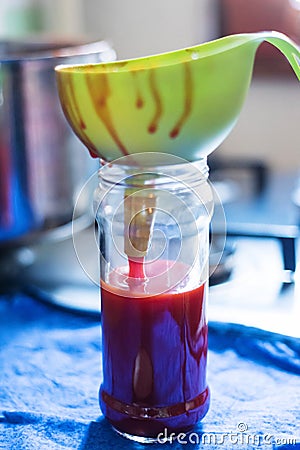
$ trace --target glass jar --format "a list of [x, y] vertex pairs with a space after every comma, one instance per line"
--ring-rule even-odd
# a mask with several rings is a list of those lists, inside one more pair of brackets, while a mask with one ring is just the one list
[[163, 436], [188, 431], [206, 414], [209, 406], [209, 390], [206, 380], [207, 342], [207, 328], [206, 311], [209, 247], [209, 226], [213, 208], [213, 194], [207, 181], [208, 169], [205, 159], [193, 164], [168, 154], [135, 154], [133, 160], [128, 157], [103, 165], [99, 172], [99, 184], [95, 196], [96, 219], [98, 224], [100, 259], [100, 281], [102, 326], [103, 380], [99, 394], [101, 411], [118, 432], [131, 439], [141, 442], [156, 442]]

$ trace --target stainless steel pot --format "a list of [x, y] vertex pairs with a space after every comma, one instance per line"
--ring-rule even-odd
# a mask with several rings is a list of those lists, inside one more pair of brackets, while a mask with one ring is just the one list
[[[70, 128], [63, 115], [57, 93], [54, 70], [54, 66], [61, 63], [90, 63], [115, 59], [115, 53], [108, 43], [103, 41], [79, 45], [74, 43], [29, 41], [23, 42], [8, 41], [0, 43], [0, 247], [15, 246], [33, 240], [48, 230], [55, 230], [71, 221], [77, 194], [84, 182], [92, 171], [96, 169], [96, 162], [92, 160]], [[81, 211], [83, 215], [88, 205], [82, 204]]]

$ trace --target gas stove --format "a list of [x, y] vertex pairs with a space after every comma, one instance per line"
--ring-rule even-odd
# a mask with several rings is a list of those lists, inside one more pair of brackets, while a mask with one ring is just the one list
[[[218, 164], [210, 163], [212, 169], [210, 178], [222, 202], [226, 218], [227, 238], [223, 256], [216, 270], [212, 270], [208, 310], [209, 321], [237, 323], [295, 337], [300, 337], [299, 316], [300, 318], [300, 299], [299, 248], [299, 208], [293, 201], [293, 195], [297, 186], [299, 173], [280, 174], [269, 172], [265, 166], [258, 161], [228, 162], [218, 161]], [[14, 267], [14, 276], [8, 285], [25, 290], [40, 300], [50, 302], [56, 306], [70, 309], [81, 314], [88, 314], [99, 318], [100, 307], [98, 283], [98, 251], [95, 227], [91, 216], [89, 226], [75, 226], [72, 240], [71, 232], [62, 239], [43, 241], [29, 247], [20, 248], [11, 255], [6, 262], [7, 272], [12, 273], [9, 267]]]
[[229, 268], [224, 264], [227, 276], [223, 278], [224, 283], [212, 283], [210, 288], [209, 313], [210, 320], [238, 323], [283, 334], [300, 337], [299, 317], [300, 307], [299, 250], [299, 209], [293, 200], [299, 177], [299, 173], [272, 173], [259, 161], [227, 162], [218, 162], [211, 175], [216, 190], [219, 186], [227, 223], [227, 244], [231, 250]]

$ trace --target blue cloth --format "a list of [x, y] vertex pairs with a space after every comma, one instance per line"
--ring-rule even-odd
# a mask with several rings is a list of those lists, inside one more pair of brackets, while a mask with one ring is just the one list
[[[13, 294], [0, 297], [0, 449], [52, 450], [141, 449], [150, 447], [129, 441], [117, 435], [101, 415], [98, 404], [98, 390], [101, 380], [100, 320], [56, 309], [38, 302], [23, 294]], [[296, 450], [300, 448], [300, 342], [296, 339], [289, 338], [235, 325], [211, 323], [209, 331], [209, 353], [208, 378], [212, 396], [210, 410], [193, 435], [181, 437], [181, 442], [156, 444], [155, 448], [171, 449], [188, 448], [232, 449], [237, 448], [276, 448]]]

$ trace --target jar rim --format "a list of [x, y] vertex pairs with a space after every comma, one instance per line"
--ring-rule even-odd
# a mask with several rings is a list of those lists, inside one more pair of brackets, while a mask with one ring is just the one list
[[155, 153], [140, 153], [120, 158], [112, 162], [104, 162], [100, 168], [98, 174], [100, 183], [119, 185], [122, 186], [143, 187], [158, 186], [182, 183], [189, 186], [207, 181], [209, 171], [206, 158], [193, 162], [188, 161], [176, 156], [160, 153]]

